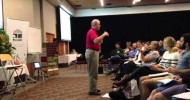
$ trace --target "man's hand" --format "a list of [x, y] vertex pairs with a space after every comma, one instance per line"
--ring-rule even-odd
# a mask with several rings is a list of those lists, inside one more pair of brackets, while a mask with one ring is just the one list
[[105, 31], [103, 34], [105, 35], [103, 36], [109, 36], [109, 33]]
[[132, 59], [127, 60], [130, 61], [130, 62], [134, 60]]
[[150, 69], [155, 71], [159, 70], [158, 69], [155, 63], [151, 63], [150, 65]]
[[178, 84], [182, 84], [182, 78], [181, 78], [177, 80], [176, 80]]
[[141, 47], [137, 49], [139, 50], [138, 51], [141, 53], [143, 52]]
[[182, 78], [179, 76], [175, 76], [172, 78], [176, 80], [178, 84], [182, 84]]
[[178, 70], [177, 69], [173, 67], [169, 67], [168, 71], [171, 73], [177, 73]]
[[180, 76], [174, 76], [173, 79], [177, 80], [181, 78]]

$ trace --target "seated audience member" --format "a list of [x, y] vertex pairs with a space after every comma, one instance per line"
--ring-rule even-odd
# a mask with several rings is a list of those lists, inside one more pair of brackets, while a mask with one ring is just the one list
[[[138, 40], [136, 43], [137, 52], [136, 53], [135, 57], [133, 58], [127, 59], [130, 61], [128, 62], [133, 62], [137, 64], [141, 63], [141, 55], [140, 51], [142, 51], [142, 45], [141, 40]], [[126, 63], [129, 61], [125, 62]]]
[[[141, 42], [139, 39], [135, 44], [135, 45], [132, 46], [135, 47], [137, 49], [136, 56], [135, 54], [134, 58], [124, 59], [128, 61], [122, 61], [119, 66], [117, 72], [117, 73], [115, 77], [115, 78], [112, 79], [114, 80], [120, 80], [120, 79], [123, 75], [124, 73], [123, 72], [127, 73], [132, 72], [135, 68], [136, 70], [136, 65], [134, 64], [140, 64], [141, 62], [141, 55], [138, 50], [139, 49], [143, 48], [142, 47]], [[125, 66], [129, 66], [130, 67], [125, 67]], [[126, 71], [127, 72], [124, 71], [125, 69]]]
[[[175, 46], [175, 42], [173, 41], [176, 41], [171, 38], [165, 38], [164, 41], [164, 49], [168, 50], [163, 54], [163, 58], [166, 58], [164, 59], [163, 59], [159, 62], [163, 64], [156, 65], [152, 65], [150, 68], [155, 71], [161, 72], [165, 72], [168, 71], [162, 68], [159, 68], [159, 66], [165, 66], [167, 68], [171, 66], [175, 67], [177, 66], [177, 62], [179, 58], [179, 52], [176, 52], [179, 50], [175, 48], [177, 47], [173, 47], [171, 46]], [[144, 76], [140, 78], [140, 83], [141, 83], [140, 87], [141, 93], [142, 91], [141, 98], [142, 100], [146, 100], [149, 95], [152, 89], [153, 90], [155, 88], [155, 84], [152, 83], [154, 83], [152, 78], [151, 78], [147, 76]], [[162, 78], [164, 77], [159, 77], [154, 79], [155, 80]]]
[[72, 49], [72, 50], [71, 54], [78, 54], [75, 49]]
[[[173, 51], [173, 49], [175, 46], [175, 39], [171, 37], [166, 37], [164, 40], [164, 44], [166, 48], [168, 51], [165, 52], [159, 64], [151, 64], [151, 68], [150, 66], [147, 66], [139, 67], [135, 70], [129, 75], [128, 75], [121, 80], [120, 81], [116, 81], [112, 84], [118, 85], [116, 86], [124, 85], [132, 79], [134, 79], [134, 78], [138, 81], [141, 76], [150, 75], [148, 74], [153, 74], [161, 72], [165, 72], [167, 70], [165, 70], [161, 67], [169, 68], [171, 66], [176, 66], [178, 61], [179, 56], [179, 52], [177, 51]], [[152, 70], [155, 66], [158, 69], [160, 70]], [[175, 48], [174, 50], [176, 50]]]
[[144, 51], [143, 54], [145, 55], [149, 53], [151, 51], [149, 47], [149, 42], [145, 42], [142, 50]]
[[161, 39], [159, 42], [159, 49], [158, 50], [160, 54], [161, 57], [165, 51], [165, 50], [163, 46], [163, 41]]
[[141, 43], [139, 42], [137, 42], [138, 52], [135, 58], [133, 59], [131, 59], [127, 62], [129, 63], [127, 63], [123, 66], [123, 70], [120, 72], [123, 72], [125, 74], [129, 74], [134, 71], [134, 70], [138, 68], [139, 65], [140, 67], [142, 63], [151, 63], [155, 61], [157, 61], [155, 60], [159, 57], [159, 53], [157, 49], [158, 49], [158, 42], [156, 41], [152, 41], [150, 46], [150, 50], [151, 50], [148, 54], [144, 55], [144, 52], [142, 50]]
[[[126, 59], [128, 63], [129, 62], [134, 62], [131, 64], [138, 63], [139, 64], [141, 62], [140, 57], [141, 59], [141, 54], [139, 53], [138, 48], [142, 48], [141, 41], [139, 40], [135, 43], [133, 43], [133, 48], [130, 52], [128, 56], [129, 57], [125, 57], [124, 56], [125, 60], [121, 61], [117, 69], [113, 71], [117, 73], [117, 75], [116, 73], [114, 78], [111, 79], [114, 80], [118, 80], [119, 79], [120, 81], [120, 77], [121, 78], [123, 74], [120, 74], [123, 72], [121, 72], [123, 69], [123, 65]], [[132, 70], [134, 70], [132, 69], [137, 67], [132, 67], [132, 68], [131, 70], [130, 68], [130, 72]], [[135, 55], [133, 58], [134, 53]], [[127, 70], [129, 71], [128, 68]], [[110, 74], [109, 72], [108, 74]]]
[[[143, 50], [142, 52], [141, 48], [139, 48], [139, 54], [141, 54], [141, 58], [142, 62], [149, 63], [154, 62], [159, 56], [159, 54], [157, 50], [158, 48], [158, 42], [156, 41], [152, 41], [150, 45], [150, 47], [151, 51], [145, 56], [143, 54]], [[112, 99], [117, 100], [124, 100], [128, 97], [124, 94], [127, 94], [125, 90], [125, 87], [123, 91], [111, 92], [109, 94]], [[129, 61], [131, 62], [127, 63], [128, 66], [123, 66], [126, 67], [137, 67], [137, 66], [133, 61]], [[123, 69], [127, 71], [129, 70], [127, 69]], [[137, 43], [139, 46], [140, 47], [140, 44]]]
[[156, 89], [154, 89], [151, 93], [151, 94], [147, 100], [168, 100], [172, 99], [172, 96], [178, 94], [185, 92], [188, 92], [187, 88], [188, 90], [190, 87], [190, 76], [188, 76], [183, 78], [177, 77], [174, 78], [176, 81], [177, 82], [176, 85], [165, 87], [160, 87]]
[[132, 50], [130, 51], [129, 52], [128, 58], [131, 59], [129, 58], [134, 58], [137, 53], [138, 49], [137, 51], [137, 45], [138, 44], [134, 43], [132, 45]]
[[183, 50], [179, 47], [181, 47], [181, 41], [179, 39], [176, 43], [176, 48], [177, 46], [179, 52], [180, 54]]
[[[175, 73], [173, 74], [178, 75], [182, 77], [185, 77], [190, 75], [190, 33], [187, 33], [182, 35], [180, 40], [182, 44], [181, 47], [182, 50], [185, 50], [181, 53], [180, 58], [178, 64], [176, 68], [172, 67], [168, 68], [168, 71], [171, 73]], [[182, 92], [186, 92], [183, 90], [184, 86], [185, 85], [176, 85], [171, 87], [169, 86], [163, 86], [156, 88], [158, 89], [153, 90], [151, 94], [148, 99], [149, 100], [166, 100], [171, 99], [171, 96]]]
[[129, 57], [129, 53], [132, 49], [131, 42], [129, 41], [127, 42], [126, 43], [126, 48], [124, 50], [124, 57], [128, 58]]
[[[120, 62], [120, 66], [119, 64], [118, 69], [116, 72], [118, 73], [114, 76], [116, 77], [111, 79], [114, 80], [121, 80], [119, 79], [123, 76], [123, 72], [126, 72], [124, 71], [122, 70], [128, 70], [126, 71], [129, 72], [130, 72], [136, 68], [137, 67], [133, 65], [135, 65], [135, 63], [140, 63], [141, 59], [140, 61], [141, 55], [138, 50], [139, 47], [141, 49], [142, 48], [141, 41], [138, 40], [137, 43], [133, 43], [133, 49], [136, 53], [136, 54], [132, 59], [131, 57], [128, 59], [124, 59], [128, 61], [125, 62], [125, 61]], [[125, 69], [123, 65], [129, 62], [129, 64], [127, 65], [131, 66], [127, 68], [127, 69], [126, 68]]]
[[115, 48], [111, 53], [111, 57], [108, 62], [108, 72], [109, 74], [112, 70], [112, 64], [119, 62], [120, 62], [121, 58], [122, 55], [123, 57], [124, 53], [123, 49], [120, 48], [120, 43], [118, 42], [115, 43]]

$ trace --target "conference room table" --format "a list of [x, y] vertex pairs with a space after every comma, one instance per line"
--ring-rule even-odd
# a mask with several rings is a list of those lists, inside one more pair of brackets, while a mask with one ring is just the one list
[[58, 63], [60, 64], [67, 63], [69, 65], [72, 63], [70, 62], [76, 61], [78, 56], [79, 57], [82, 55], [80, 54], [67, 54], [65, 55], [59, 55], [58, 58]]

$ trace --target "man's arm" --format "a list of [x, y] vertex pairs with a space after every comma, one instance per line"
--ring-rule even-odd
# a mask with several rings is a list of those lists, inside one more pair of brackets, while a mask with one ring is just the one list
[[162, 66], [158, 64], [154, 64], [154, 63], [150, 65], [150, 69], [155, 71], [164, 72], [168, 72], [168, 69], [159, 68]]
[[101, 43], [106, 36], [109, 36], [109, 33], [105, 31], [103, 34], [98, 37], [94, 39], [94, 43], [97, 44], [97, 43]]
[[190, 69], [179, 69], [172, 67], [170, 67], [169, 70], [169, 72], [174, 73], [181, 74], [185, 74], [190, 73]]

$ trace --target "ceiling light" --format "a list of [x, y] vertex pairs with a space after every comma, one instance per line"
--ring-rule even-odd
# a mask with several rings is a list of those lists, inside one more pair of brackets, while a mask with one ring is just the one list
[[101, 7], [102, 6], [104, 6], [104, 0], [100, 0]]
[[142, 0], [133, 0], [133, 3], [132, 4], [134, 5]]
[[169, 2], [169, 0], [165, 0], [165, 3]]

